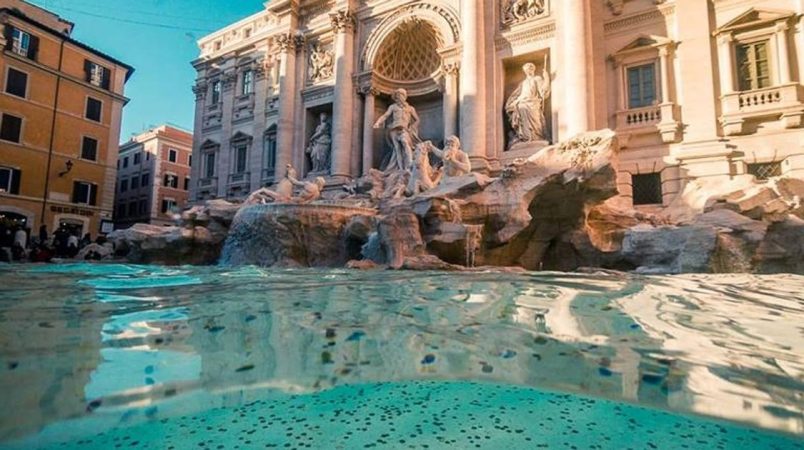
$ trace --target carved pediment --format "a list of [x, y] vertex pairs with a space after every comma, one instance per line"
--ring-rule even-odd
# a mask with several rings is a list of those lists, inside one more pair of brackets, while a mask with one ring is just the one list
[[755, 28], [760, 28], [778, 22], [787, 20], [795, 16], [794, 12], [778, 10], [751, 8], [717, 29], [716, 34], [743, 30]]
[[253, 138], [249, 135], [240, 131], [239, 131], [233, 135], [231, 139], [232, 144], [233, 143], [249, 143], [251, 142]]
[[203, 151], [216, 151], [220, 146], [220, 144], [212, 140], [208, 139], [201, 144], [200, 149]]
[[664, 47], [672, 47], [675, 43], [674, 41], [666, 37], [653, 35], [646, 35], [642, 34], [630, 42], [612, 55], [615, 58], [651, 49], [658, 49]]

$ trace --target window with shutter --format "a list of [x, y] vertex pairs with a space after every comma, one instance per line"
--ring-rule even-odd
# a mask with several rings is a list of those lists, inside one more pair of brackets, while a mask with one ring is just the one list
[[6, 93], [23, 98], [26, 98], [28, 81], [28, 75], [25, 73], [12, 68], [8, 68], [5, 90]]
[[652, 105], [656, 102], [657, 96], [656, 94], [655, 63], [627, 68], [628, 90], [629, 108], [633, 109]]
[[20, 143], [21, 138], [22, 118], [17, 117], [9, 114], [2, 114], [2, 122], [0, 125], [0, 139], [16, 143]]
[[770, 62], [768, 56], [768, 40], [736, 45], [736, 50], [738, 69], [739, 86], [741, 91], [756, 90], [771, 86]]
[[98, 140], [88, 137], [83, 137], [82, 143], [81, 154], [81, 159], [95, 161], [97, 160]]
[[11, 48], [12, 52], [25, 57], [28, 58], [30, 53], [31, 43], [31, 35], [28, 33], [16, 28], [12, 27], [11, 36]]
[[102, 102], [99, 100], [89, 97], [88, 96], [86, 104], [86, 112], [85, 117], [90, 120], [97, 122], [101, 122], [102, 112]]
[[211, 178], [215, 176], [215, 163], [216, 157], [214, 151], [209, 153], [205, 154], [204, 163], [204, 173], [206, 178]]
[[13, 168], [5, 167], [0, 167], [0, 193], [3, 193], [15, 195], [19, 195], [21, 180], [21, 171]]

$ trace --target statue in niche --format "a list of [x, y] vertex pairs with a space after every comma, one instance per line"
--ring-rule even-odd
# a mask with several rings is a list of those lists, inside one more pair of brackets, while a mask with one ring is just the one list
[[310, 58], [310, 82], [315, 83], [332, 78], [333, 74], [334, 58], [333, 52], [328, 50], [323, 49], [320, 43], [312, 45], [309, 60]]
[[328, 173], [330, 165], [330, 157], [332, 142], [331, 134], [332, 130], [329, 122], [327, 113], [320, 113], [320, 121], [313, 134], [310, 138], [310, 142], [306, 150], [311, 160], [312, 166], [312, 173]]
[[451, 177], [457, 177], [469, 174], [471, 171], [471, 163], [467, 154], [462, 150], [460, 141], [458, 137], [453, 135], [447, 138], [444, 149], [440, 150], [433, 146], [431, 150], [434, 155], [443, 161], [443, 168], [445, 177], [440, 181], [444, 181]]
[[419, 116], [416, 111], [407, 101], [407, 90], [398, 88], [392, 95], [394, 102], [376, 122], [373, 128], [378, 129], [384, 125], [388, 131], [393, 151], [385, 170], [387, 172], [398, 170], [410, 170], [413, 158], [413, 146], [421, 141], [418, 135]]
[[549, 57], [545, 56], [542, 76], [537, 75], [535, 63], [527, 63], [523, 67], [526, 77], [511, 95], [506, 103], [505, 108], [514, 135], [510, 143], [509, 148], [513, 145], [538, 141], [548, 141], [545, 113], [545, 104], [551, 93], [551, 82], [550, 75], [547, 69]]
[[503, 0], [503, 23], [507, 24], [520, 22], [543, 14], [545, 10], [545, 0]]

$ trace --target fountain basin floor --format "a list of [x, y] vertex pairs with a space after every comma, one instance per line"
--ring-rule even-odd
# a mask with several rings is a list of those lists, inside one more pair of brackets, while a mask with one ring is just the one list
[[804, 277], [731, 275], [641, 276], [617, 273], [584, 274], [479, 272], [458, 274], [433, 272], [281, 271], [254, 268], [166, 267], [80, 264], [53, 266], [0, 266], [0, 284], [6, 288], [0, 300], [0, 449], [61, 448], [245, 449], [252, 448], [422, 448], [775, 449], [802, 448], [804, 366], [800, 325], [804, 320]]

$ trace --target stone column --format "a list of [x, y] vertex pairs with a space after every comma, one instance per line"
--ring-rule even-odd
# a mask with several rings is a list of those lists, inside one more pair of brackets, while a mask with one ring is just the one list
[[444, 139], [457, 134], [458, 110], [458, 77], [460, 64], [455, 61], [450, 63], [445, 63], [443, 67], [445, 82], [443, 100]]
[[192, 155], [193, 161], [190, 172], [191, 179], [189, 197], [191, 203], [198, 202], [198, 182], [201, 178], [202, 156], [200, 149], [203, 139], [203, 125], [204, 117], [207, 106], [206, 102], [209, 85], [204, 78], [200, 76], [193, 88], [196, 100]]
[[470, 157], [473, 167], [477, 169], [485, 169], [487, 165], [486, 159], [484, 117], [485, 110], [484, 83], [484, 73], [486, 69], [483, 56], [482, 26], [483, 14], [483, 0], [464, 0], [461, 4], [460, 18], [463, 25], [462, 33], [463, 43], [460, 65], [462, 69], [460, 73], [460, 137], [463, 147]]
[[719, 49], [719, 66], [720, 74], [721, 94], [724, 95], [729, 94], [734, 92], [734, 78], [733, 73], [734, 69], [732, 43], [733, 41], [733, 36], [729, 33], [721, 35], [718, 39]]
[[380, 93], [370, 85], [362, 87], [361, 92], [364, 97], [364, 107], [362, 137], [362, 175], [367, 175], [374, 166], [374, 130], [373, 125], [375, 121], [376, 96]]
[[586, 0], [561, 0], [558, 4], [561, 9], [559, 22], [562, 51], [561, 71], [559, 75], [562, 79], [565, 95], [561, 118], [565, 126], [566, 136], [560, 138], [565, 139], [590, 129], [591, 104], [588, 100], [589, 92], [589, 74], [591, 62], [589, 57], [588, 14], [588, 7]]
[[670, 49], [666, 46], [659, 49], [660, 60], [661, 92], [662, 97], [661, 102], [663, 104], [671, 104], [670, 91], [670, 72], [669, 59]]
[[775, 28], [775, 34], [779, 64], [779, 83], [783, 85], [791, 83], [791, 73], [788, 49], [788, 44], [787, 33], [789, 28], [787, 24], [783, 22], [777, 24]]
[[277, 42], [280, 53], [279, 70], [279, 94], [278, 107], [276, 168], [275, 179], [279, 180], [286, 175], [286, 165], [292, 163], [295, 126], [294, 120], [296, 99], [296, 40], [293, 34], [282, 34], [277, 37]]
[[336, 34], [335, 41], [335, 85], [334, 92], [331, 173], [332, 177], [341, 177], [352, 178], [351, 167], [353, 114], [355, 90], [353, 86], [352, 73], [354, 62], [354, 32], [355, 19], [351, 11], [347, 8], [330, 14], [332, 27]]

